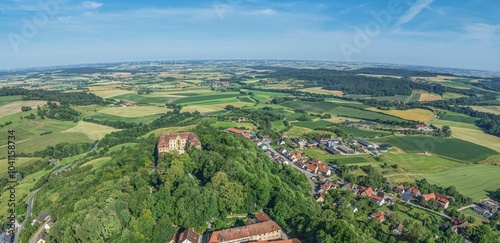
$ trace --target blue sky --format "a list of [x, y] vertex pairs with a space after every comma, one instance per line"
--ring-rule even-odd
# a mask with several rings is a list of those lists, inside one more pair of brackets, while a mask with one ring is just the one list
[[378, 62], [478, 69], [500, 71], [500, 3], [495, 0], [476, 0], [462, 1], [440, 0], [403, 0], [369, 1], [351, 0], [305, 1], [233, 0], [199, 1], [191, 0], [174, 1], [170, 0], [156, 1], [106, 0], [89, 1], [67, 0], [1, 0], [0, 5], [0, 69], [67, 64], [125, 61], [185, 59], [287, 59]]

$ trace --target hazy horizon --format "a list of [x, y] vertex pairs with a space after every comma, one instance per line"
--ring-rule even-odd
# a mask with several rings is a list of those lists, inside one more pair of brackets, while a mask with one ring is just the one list
[[0, 26], [3, 31], [0, 41], [0, 52], [4, 54], [0, 60], [0, 69], [7, 69], [119, 62], [135, 62], [141, 60], [294, 60], [380, 63], [494, 71], [500, 71], [497, 59], [500, 54], [500, 21], [495, 17], [500, 10], [500, 4], [490, 0], [463, 2], [426, 0], [377, 2], [353, 1], [295, 1], [283, 3], [263, 0], [241, 1], [194, 1], [150, 3], [111, 0], [100, 1], [47, 0], [42, 2], [31, 0], [6, 0], [0, 4]]

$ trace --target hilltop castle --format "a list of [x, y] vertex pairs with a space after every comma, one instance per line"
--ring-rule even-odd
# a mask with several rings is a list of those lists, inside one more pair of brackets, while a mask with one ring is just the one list
[[201, 143], [198, 137], [195, 133], [189, 132], [184, 133], [177, 133], [165, 134], [159, 137], [157, 147], [158, 155], [162, 155], [173, 152], [173, 151], [177, 151], [182, 154], [189, 148], [194, 146], [196, 148], [201, 149]]

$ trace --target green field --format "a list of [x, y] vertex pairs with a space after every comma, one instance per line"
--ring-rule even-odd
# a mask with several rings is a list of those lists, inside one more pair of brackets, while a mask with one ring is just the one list
[[101, 113], [97, 113], [88, 117], [98, 120], [122, 121], [124, 122], [131, 123], [141, 123], [139, 122], [145, 123], [149, 123], [157, 119], [163, 115], [161, 114], [138, 117], [125, 117], [110, 115]]
[[335, 156], [333, 160], [334, 160], [336, 164], [340, 166], [341, 165], [355, 164], [371, 162], [370, 161], [365, 155], [356, 155], [354, 156]]
[[416, 102], [420, 100], [421, 94], [422, 93], [417, 92], [413, 92], [411, 96], [407, 98], [406, 102]]
[[447, 113], [449, 114], [440, 115], [439, 118], [440, 120], [444, 120], [457, 122], [468, 123], [474, 124], [480, 118], [471, 117], [466, 115], [455, 113], [456, 114], [451, 114]]
[[455, 168], [442, 172], [424, 175], [420, 177], [426, 178], [429, 182], [438, 184], [445, 187], [452, 186], [456, 187], [459, 192], [476, 200], [480, 199], [487, 196], [487, 191], [494, 191], [500, 187], [499, 180], [500, 170], [500, 166], [478, 165]]
[[[21, 168], [21, 167], [35, 163], [39, 160], [45, 160], [41, 158], [28, 158], [18, 157], [20, 158], [16, 158], [16, 165], [15, 163], [16, 168]], [[0, 176], [5, 177], [7, 176], [8, 168], [9, 165], [7, 159], [1, 159], [0, 162]]]
[[363, 119], [379, 119], [383, 121], [404, 121], [403, 119], [382, 114], [365, 110], [363, 110], [347, 107], [340, 106], [333, 109], [332, 112], [340, 116], [356, 118]]
[[255, 103], [255, 101], [249, 97], [245, 96], [237, 98], [242, 102], [251, 103]]
[[336, 107], [339, 105], [332, 102], [322, 102], [324, 103], [316, 102], [295, 101], [287, 101], [280, 104], [280, 105], [284, 107], [296, 110], [296, 109], [305, 111], [310, 112], [327, 112]]
[[406, 173], [416, 175], [434, 173], [445, 171], [454, 168], [468, 166], [468, 164], [463, 163], [452, 160], [442, 157], [436, 155], [432, 156], [421, 154], [393, 154], [389, 153], [382, 156], [384, 162], [386, 162], [389, 164], [396, 164]]
[[0, 99], [0, 106], [1, 106], [11, 103], [11, 102], [20, 101], [22, 100], [21, 96], [1, 96]]
[[371, 130], [365, 129], [361, 129], [349, 127], [331, 127], [333, 128], [337, 128], [345, 133], [354, 137], [374, 137], [379, 136], [386, 135], [390, 134], [390, 132], [384, 131]]
[[292, 124], [295, 126], [306, 127], [304, 128], [314, 129], [312, 130], [319, 128], [326, 128], [335, 124], [332, 123], [327, 121], [319, 120], [321, 121], [309, 121], [293, 122]]
[[453, 138], [440, 138], [421, 136], [392, 136], [388, 137], [376, 139], [372, 141], [382, 143], [388, 143], [398, 147], [408, 153], [423, 153], [427, 152], [431, 154], [435, 154], [466, 162], [479, 162], [496, 153], [496, 152], [488, 148], [466, 141]]
[[212, 123], [211, 126], [214, 127], [222, 129], [232, 128], [239, 127], [244, 127], [249, 130], [254, 130], [257, 128], [251, 123], [247, 123], [241, 122], [241, 123], [230, 121], [228, 122], [220, 122]]
[[164, 105], [170, 98], [166, 97], [149, 97], [145, 95], [140, 95], [133, 93], [128, 93], [130, 94], [125, 94], [112, 97], [117, 100], [134, 101], [132, 102], [147, 104], [145, 103], [152, 104], [160, 104]]
[[187, 97], [178, 99], [173, 102], [176, 104], [187, 104], [194, 103], [211, 102], [215, 101], [219, 99], [232, 98], [234, 98], [242, 94], [235, 92], [227, 92], [225, 93], [210, 93], [207, 95], [203, 95]]

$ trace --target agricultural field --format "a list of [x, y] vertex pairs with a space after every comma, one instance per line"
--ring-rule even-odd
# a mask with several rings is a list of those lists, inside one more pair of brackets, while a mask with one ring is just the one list
[[[33, 108], [33, 109], [37, 107], [38, 106], [42, 106], [48, 103], [46, 102], [48, 101], [15, 101], [6, 104], [0, 107], [0, 117], [4, 117], [13, 114], [17, 113], [22, 111], [21, 110], [22, 106], [28, 106]], [[29, 113], [25, 114], [29, 116]]]
[[383, 121], [404, 121], [403, 119], [379, 113], [374, 112], [367, 110], [363, 110], [347, 107], [339, 106], [330, 111], [334, 114], [345, 117], [349, 117], [361, 119], [379, 119]]
[[187, 132], [196, 127], [195, 125], [189, 125], [191, 126], [175, 127], [171, 127], [158, 129], [148, 133], [143, 137], [147, 137], [153, 134], [158, 137], [158, 136], [169, 133]]
[[407, 153], [428, 153], [432, 155], [438, 155], [465, 162], [478, 162], [483, 160], [492, 155], [497, 154], [494, 150], [466, 141], [454, 138], [442, 138], [419, 136], [392, 136], [373, 140], [375, 142], [384, 143], [388, 143], [398, 147]]
[[212, 102], [216, 101], [220, 99], [230, 98], [234, 98], [241, 95], [240, 93], [234, 92], [229, 92], [225, 93], [212, 93], [205, 95], [201, 95], [182, 98], [178, 99], [173, 102], [176, 104], [193, 104], [208, 102]]
[[443, 115], [439, 115], [439, 120], [453, 121], [456, 122], [473, 124], [478, 120], [480, 119], [478, 118], [472, 117], [462, 114], [449, 112]]
[[460, 139], [474, 143], [491, 149], [497, 151], [495, 152], [500, 152], [500, 137], [492, 135], [486, 133], [474, 124], [467, 123], [455, 122], [443, 120], [438, 120], [432, 123], [439, 127], [446, 125], [450, 126], [452, 133], [452, 137]]
[[295, 126], [303, 127], [308, 128], [313, 130], [319, 128], [326, 128], [333, 125], [334, 124], [327, 121], [319, 120], [321, 121], [311, 121], [295, 122], [291, 123]]
[[497, 115], [500, 115], [500, 106], [472, 106], [473, 109], [482, 112], [489, 113]]
[[112, 97], [117, 100], [131, 101], [140, 104], [156, 104], [165, 105], [165, 103], [170, 99], [166, 97], [154, 97], [146, 95], [141, 95], [134, 93], [127, 93], [129, 94], [125, 94]]
[[419, 109], [399, 110], [380, 110], [374, 107], [370, 108], [367, 109], [371, 111], [379, 112], [398, 117], [407, 120], [417, 121], [425, 123], [425, 124], [435, 118], [435, 117], [434, 113], [428, 110], [417, 108]]
[[431, 101], [442, 100], [443, 99], [440, 95], [431, 93], [421, 93], [420, 98], [418, 101], [423, 102], [427, 101]]
[[473, 165], [475, 166], [460, 167], [437, 173], [422, 175], [421, 178], [426, 178], [429, 182], [441, 185], [445, 187], [450, 186], [456, 187], [459, 192], [476, 200], [479, 200], [487, 196], [487, 192], [496, 190], [499, 186], [498, 180], [498, 176], [500, 173], [500, 166], [482, 165]]
[[92, 123], [81, 121], [79, 121], [77, 126], [74, 127], [65, 131], [62, 132], [67, 133], [82, 133], [86, 135], [91, 140], [98, 140], [102, 139], [106, 135], [112, 133], [110, 132], [120, 131], [120, 129], [116, 129], [111, 127]]
[[162, 116], [162, 114], [152, 115], [148, 116], [132, 117], [126, 117], [110, 115], [98, 112], [94, 114], [87, 117], [103, 121], [107, 120], [114, 121], [121, 121], [131, 123], [141, 123], [139, 122], [145, 123], [149, 123]]
[[371, 130], [367, 129], [363, 129], [351, 127], [331, 127], [333, 128], [337, 128], [347, 134], [354, 137], [374, 137], [390, 135], [392, 133], [385, 131]]
[[160, 114], [164, 114], [173, 109], [168, 109], [163, 107], [151, 106], [138, 106], [136, 107], [112, 107], [99, 110], [100, 113], [116, 116], [131, 118], [135, 118], [139, 117], [155, 115]]
[[324, 89], [321, 87], [314, 87], [310, 88], [300, 89], [299, 91], [307, 92], [311, 93], [326, 94], [330, 94], [336, 96], [342, 96], [345, 94], [341, 91], [337, 90], [328, 90]]
[[[230, 122], [220, 122], [212, 123], [211, 126], [214, 127], [221, 129], [233, 128], [238, 127], [238, 128], [245, 127], [246, 130], [256, 130], [256, 127], [252, 123], [242, 122], [241, 123], [229, 121]], [[281, 120], [280, 122], [282, 122]]]
[[20, 96], [2, 96], [4, 97], [0, 97], [0, 107], [8, 104], [14, 102], [18, 101], [22, 101], [22, 97]]
[[411, 96], [407, 98], [409, 99], [405, 100], [407, 102], [416, 102], [420, 100], [422, 93], [420, 92], [413, 92]]
[[348, 165], [366, 163], [371, 161], [373, 160], [365, 155], [351, 155], [347, 156], [337, 155], [333, 157], [333, 159], [337, 165]]
[[465, 95], [455, 93], [445, 92], [442, 96], [443, 99], [455, 99], [459, 98], [466, 97]]
[[304, 154], [312, 158], [314, 158], [327, 163], [332, 162], [334, 158], [338, 156], [339, 155], [335, 156], [329, 153], [322, 149], [307, 149], [301, 152]]
[[314, 102], [298, 101], [287, 101], [280, 104], [281, 106], [295, 110], [301, 110], [309, 112], [328, 112], [332, 109], [338, 106], [338, 104], [333, 103], [329, 102], [319, 103]]
[[118, 89], [112, 89], [110, 90], [106, 90], [92, 91], [94, 94], [103, 98], [113, 98], [117, 96], [124, 95], [128, 94], [135, 93], [134, 91], [130, 91]]
[[[16, 165], [14, 165], [18, 168], [24, 167], [24, 166], [33, 164], [40, 160], [45, 160], [41, 158], [32, 157], [34, 158], [30, 158], [18, 157], [20, 158], [16, 158]], [[7, 178], [8, 166], [9, 166], [8, 161], [6, 158], [4, 159], [0, 159], [0, 176]]]

